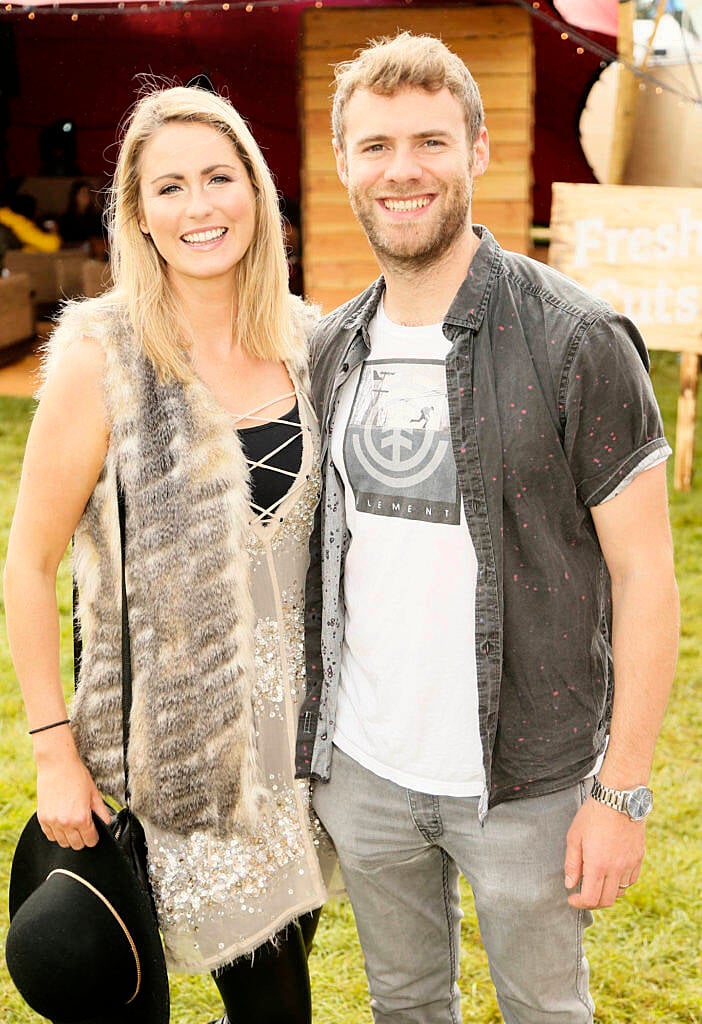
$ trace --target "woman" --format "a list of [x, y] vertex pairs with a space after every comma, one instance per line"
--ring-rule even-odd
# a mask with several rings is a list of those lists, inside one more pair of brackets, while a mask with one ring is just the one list
[[[132, 805], [147, 833], [151, 879], [170, 966], [181, 971], [213, 971], [225, 1005], [224, 1022], [310, 1022], [307, 952], [325, 890], [318, 859], [319, 829], [310, 826], [306, 788], [294, 781], [292, 748], [303, 677], [302, 607], [307, 542], [319, 487], [314, 416], [306, 394], [305, 339], [315, 316], [290, 294], [276, 193], [262, 154], [232, 105], [203, 89], [175, 88], [149, 94], [136, 105], [121, 146], [109, 210], [114, 288], [106, 295], [69, 306], [51, 342], [41, 397], [29, 438], [6, 564], [5, 593], [10, 646], [25, 700], [37, 765], [38, 817], [48, 838], [77, 849], [98, 840], [90, 812], [109, 820], [101, 794], [122, 798], [120, 559], [116, 480], [126, 497], [126, 565], [133, 676], [129, 771]], [[59, 677], [56, 569], [72, 534], [83, 650], [80, 681], [69, 724]]]

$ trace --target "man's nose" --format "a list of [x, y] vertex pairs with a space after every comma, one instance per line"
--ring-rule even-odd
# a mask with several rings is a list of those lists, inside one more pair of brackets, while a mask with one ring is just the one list
[[412, 147], [399, 147], [392, 151], [385, 173], [386, 180], [395, 181], [407, 181], [420, 179], [422, 172], [422, 165], [416, 153]]

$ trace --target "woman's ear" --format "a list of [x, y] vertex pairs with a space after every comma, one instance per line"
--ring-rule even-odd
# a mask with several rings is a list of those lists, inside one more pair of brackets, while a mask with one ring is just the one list
[[138, 225], [143, 234], [148, 235], [150, 234], [141, 206], [141, 202], [139, 202], [137, 214], [137, 219]]

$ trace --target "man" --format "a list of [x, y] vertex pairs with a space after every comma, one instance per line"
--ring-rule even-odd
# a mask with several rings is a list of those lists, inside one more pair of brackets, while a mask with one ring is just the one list
[[[640, 876], [651, 761], [674, 670], [677, 635], [677, 604], [665, 486], [666, 441], [646, 371], [647, 353], [635, 326], [572, 282], [530, 259], [502, 251], [488, 230], [471, 224], [471, 187], [488, 166], [488, 138], [478, 89], [463, 63], [436, 39], [405, 34], [368, 48], [338, 70], [332, 123], [338, 172], [384, 273], [382, 279], [323, 320], [314, 342], [314, 393], [323, 433], [323, 495], [309, 581], [308, 692], [300, 723], [298, 769], [315, 780], [314, 805], [336, 846], [362, 943], [376, 1024], [454, 1024], [458, 1021], [459, 871], [470, 883], [502, 1015], [508, 1024], [579, 1024], [594, 1019], [581, 936], [594, 908], [611, 906]], [[411, 422], [429, 404], [436, 410], [420, 429]]]

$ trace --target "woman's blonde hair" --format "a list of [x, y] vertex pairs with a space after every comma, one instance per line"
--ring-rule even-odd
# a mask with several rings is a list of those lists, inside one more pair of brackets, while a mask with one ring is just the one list
[[344, 150], [344, 120], [346, 108], [353, 93], [358, 89], [365, 89], [383, 96], [393, 96], [405, 88], [420, 88], [434, 93], [446, 87], [462, 106], [470, 146], [474, 143], [484, 123], [484, 110], [478, 86], [463, 61], [438, 38], [428, 35], [417, 35], [404, 31], [393, 37], [384, 37], [373, 41], [352, 60], [339, 63], [334, 68], [336, 84], [332, 113], [332, 131], [337, 144]]
[[168, 279], [165, 263], [152, 242], [140, 229], [140, 165], [144, 147], [158, 130], [168, 123], [207, 124], [230, 139], [248, 174], [255, 194], [255, 228], [252, 243], [234, 270], [237, 301], [235, 328], [241, 347], [263, 360], [278, 360], [293, 357], [299, 344], [291, 326], [287, 268], [277, 192], [263, 155], [243, 119], [226, 99], [198, 87], [173, 87], [151, 91], [137, 102], [126, 122], [113, 181], [108, 194], [106, 217], [110, 242], [110, 256], [114, 287], [109, 295], [125, 304], [139, 344], [162, 378], [189, 380], [192, 375], [187, 356], [188, 341], [176, 298]]

